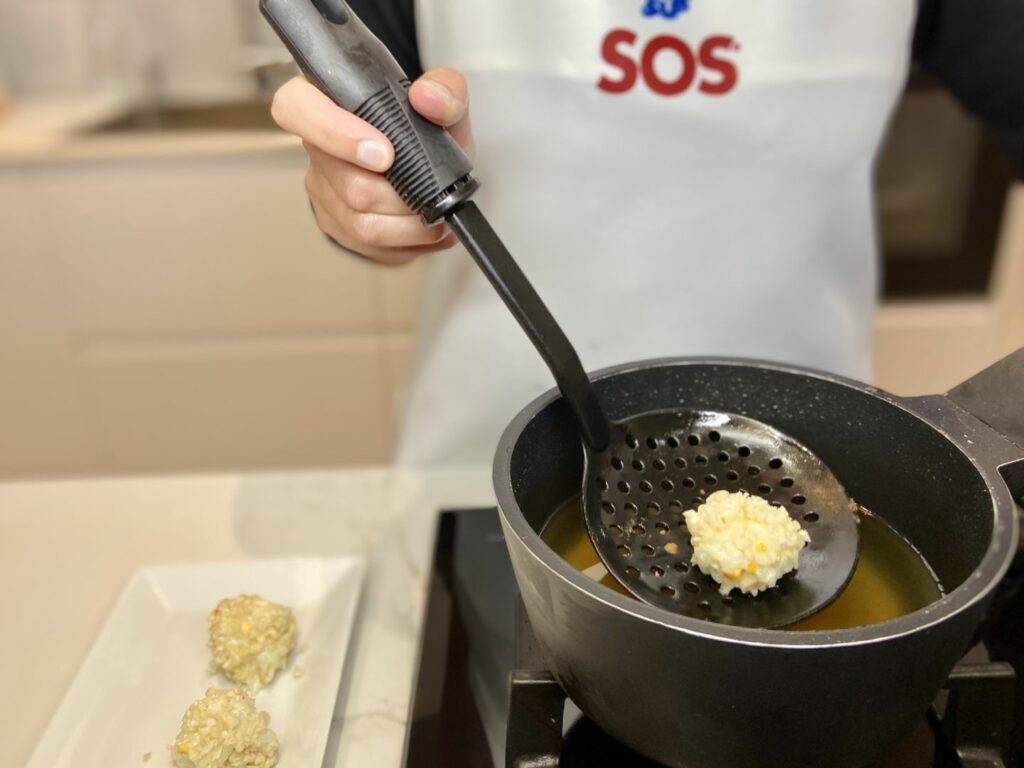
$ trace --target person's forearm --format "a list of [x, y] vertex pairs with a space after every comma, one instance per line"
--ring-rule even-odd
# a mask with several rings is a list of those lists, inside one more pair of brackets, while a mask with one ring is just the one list
[[989, 125], [1001, 138], [1010, 154], [1018, 176], [1024, 179], [1024, 3], [1020, 0], [921, 0], [913, 53], [924, 68], [941, 79], [963, 104]]

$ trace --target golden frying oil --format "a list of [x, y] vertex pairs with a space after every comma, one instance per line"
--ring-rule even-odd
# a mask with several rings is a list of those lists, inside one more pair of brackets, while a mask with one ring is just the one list
[[[830, 630], [857, 627], [897, 618], [927, 606], [942, 596], [941, 589], [931, 570], [920, 554], [896, 532], [875, 515], [863, 510], [860, 516], [861, 553], [857, 568], [848, 586], [833, 603], [808, 619], [786, 628], [790, 631]], [[586, 531], [578, 496], [565, 504], [552, 516], [541, 533], [542, 539], [558, 554], [575, 568], [585, 571], [601, 563]], [[606, 571], [600, 583], [622, 594], [630, 594]]]

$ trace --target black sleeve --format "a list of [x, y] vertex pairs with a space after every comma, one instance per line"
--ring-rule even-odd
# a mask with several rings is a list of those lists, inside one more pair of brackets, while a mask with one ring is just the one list
[[938, 77], [964, 105], [990, 126], [1005, 144], [1018, 175], [1024, 179], [1024, 0], [921, 0], [914, 40], [914, 54], [922, 67]]
[[416, 33], [414, 7], [414, 0], [348, 0], [352, 9], [359, 17], [390, 49], [411, 79], [415, 79], [423, 72], [420, 61]]

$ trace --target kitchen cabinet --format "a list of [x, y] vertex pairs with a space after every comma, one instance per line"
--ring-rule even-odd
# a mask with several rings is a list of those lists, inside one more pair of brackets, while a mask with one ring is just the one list
[[43, 230], [39, 186], [32, 173], [15, 171], [0, 174], [0, 351], [0, 474], [32, 474], [86, 467], [90, 448], [87, 407], [73, 383], [77, 373], [73, 360], [72, 338], [64, 312], [63, 281], [58, 267], [44, 252], [40, 236]]
[[944, 299], [911, 299], [886, 301], [881, 307], [876, 321], [875, 342], [876, 384], [898, 394], [912, 395], [945, 391], [989, 364], [1024, 345], [1024, 184], [1017, 184], [1008, 193], [993, 261], [992, 277], [988, 289], [980, 294]]
[[6, 244], [0, 265], [5, 333], [0, 336], [0, 356], [8, 373], [0, 381], [0, 474], [124, 472], [382, 462], [390, 458], [395, 394], [409, 348], [416, 307], [417, 268], [394, 270], [377, 267], [338, 250], [316, 231], [302, 193], [305, 158], [298, 150], [239, 156], [40, 164], [0, 175], [0, 199]]

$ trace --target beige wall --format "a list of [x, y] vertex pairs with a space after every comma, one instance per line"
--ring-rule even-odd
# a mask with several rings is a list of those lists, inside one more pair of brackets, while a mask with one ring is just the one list
[[[395, 399], [408, 363], [418, 287], [418, 269], [387, 270], [341, 255], [314, 230], [300, 190], [305, 162], [298, 151], [211, 158], [53, 163], [0, 169], [0, 477], [284, 467], [387, 461], [392, 441]], [[879, 384], [905, 394], [943, 390], [1024, 341], [1024, 191], [1018, 188], [1009, 204], [1015, 212], [1000, 244], [998, 288], [987, 301], [885, 306], [878, 319], [877, 362]]]

